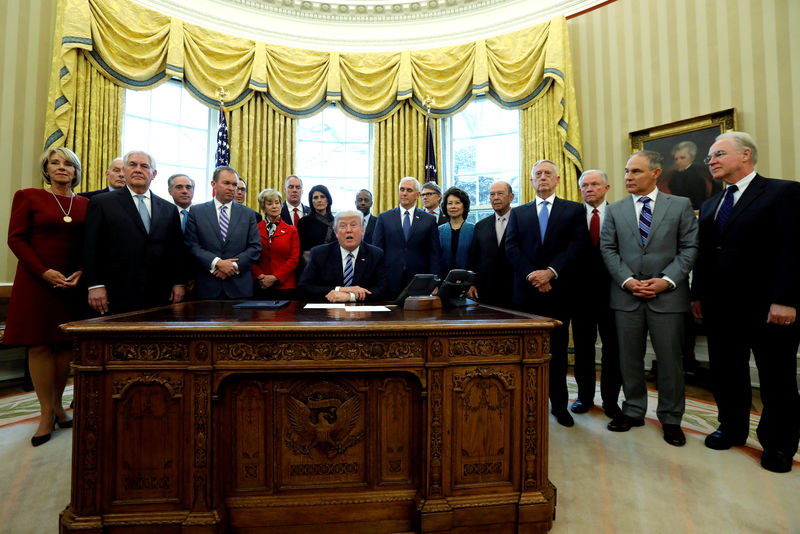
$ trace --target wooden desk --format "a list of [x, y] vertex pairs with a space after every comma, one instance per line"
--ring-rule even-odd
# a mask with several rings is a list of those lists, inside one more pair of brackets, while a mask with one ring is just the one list
[[543, 318], [480, 306], [425, 312], [354, 313], [343, 310], [304, 310], [299, 302], [278, 311], [234, 310], [230, 302], [206, 301], [72, 323], [63, 328], [76, 337], [75, 406], [71, 503], [61, 515], [61, 532], [116, 533], [318, 532], [333, 533], [434, 532], [479, 533], [548, 532], [554, 514], [555, 488], [548, 480], [548, 383], [549, 331], [555, 323]]

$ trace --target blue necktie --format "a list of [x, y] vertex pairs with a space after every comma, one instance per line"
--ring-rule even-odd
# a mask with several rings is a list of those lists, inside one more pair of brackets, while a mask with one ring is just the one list
[[229, 218], [227, 212], [227, 206], [222, 206], [220, 209], [219, 219], [219, 223], [220, 227], [222, 240], [224, 241], [227, 235], [228, 228], [229, 222]]
[[548, 212], [548, 201], [543, 201], [541, 207], [538, 217], [540, 232], [541, 241], [543, 244], [545, 236], [548, 222], [549, 213]]
[[353, 280], [353, 253], [348, 253], [346, 257], [346, 262], [344, 272], [344, 281], [343, 286], [347, 287], [351, 285]]
[[402, 222], [402, 227], [405, 239], [407, 241], [409, 237], [411, 224], [410, 222], [409, 211], [406, 211], [404, 215], [403, 224]]
[[136, 195], [138, 201], [137, 203], [140, 216], [147, 233], [149, 233], [150, 227], [150, 215], [144, 202], [145, 195], [141, 194]]
[[643, 245], [646, 245], [652, 221], [652, 211], [649, 205], [651, 199], [645, 196], [646, 197], [639, 198], [643, 205], [640, 213], [639, 222], [639, 231]]
[[717, 214], [716, 221], [717, 228], [721, 232], [723, 231], [734, 205], [733, 200], [734, 195], [738, 188], [736, 185], [731, 185], [726, 188], [725, 196]]
[[181, 221], [182, 231], [184, 231], [185, 233], [186, 220], [188, 216], [188, 212], [186, 209], [182, 209], [180, 213], [181, 213]]

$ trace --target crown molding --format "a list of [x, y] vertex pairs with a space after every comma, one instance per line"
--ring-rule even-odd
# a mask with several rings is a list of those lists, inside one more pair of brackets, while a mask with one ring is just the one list
[[556, 16], [577, 13], [599, 4], [602, 0], [426, 0], [416, 2], [400, 2], [388, 0], [341, 0], [337, 2], [323, 2], [308, 0], [194, 0], [190, 2], [179, 0], [133, 0], [138, 4], [190, 23], [232, 35], [273, 44], [320, 50], [355, 51], [390, 51], [420, 49], [459, 44], [518, 30], [549, 20]]

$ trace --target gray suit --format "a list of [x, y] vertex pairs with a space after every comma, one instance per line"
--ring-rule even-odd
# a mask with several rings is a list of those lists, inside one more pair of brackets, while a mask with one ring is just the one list
[[[658, 362], [658, 417], [662, 424], [680, 424], [684, 409], [684, 388], [681, 346], [684, 333], [683, 315], [690, 307], [688, 276], [698, 252], [698, 225], [689, 199], [658, 192], [653, 207], [653, 218], [646, 246], [642, 245], [633, 197], [629, 196], [608, 206], [600, 238], [600, 249], [611, 278], [609, 306], [615, 311], [620, 348], [620, 363], [626, 400], [623, 405], [624, 414], [635, 419], [642, 419], [646, 413], [647, 397], [644, 369], [644, 359], [648, 330]], [[629, 278], [644, 280], [663, 277], [671, 279], [675, 285], [650, 300], [637, 297], [621, 286]]]

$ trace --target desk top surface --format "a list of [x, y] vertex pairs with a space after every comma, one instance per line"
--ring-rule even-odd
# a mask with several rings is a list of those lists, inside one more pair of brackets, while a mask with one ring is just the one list
[[389, 308], [389, 312], [365, 311], [349, 311], [345, 309], [306, 309], [304, 302], [293, 301], [279, 310], [251, 309], [236, 309], [233, 305], [243, 301], [196, 301], [147, 310], [108, 316], [68, 323], [61, 326], [69, 333], [75, 335], [105, 332], [175, 332], [199, 329], [210, 332], [238, 331], [305, 330], [310, 333], [334, 330], [357, 329], [405, 331], [446, 330], [513, 328], [552, 328], [557, 322], [544, 317], [498, 308], [474, 304], [466, 307], [419, 311], [409, 311], [397, 306]]

